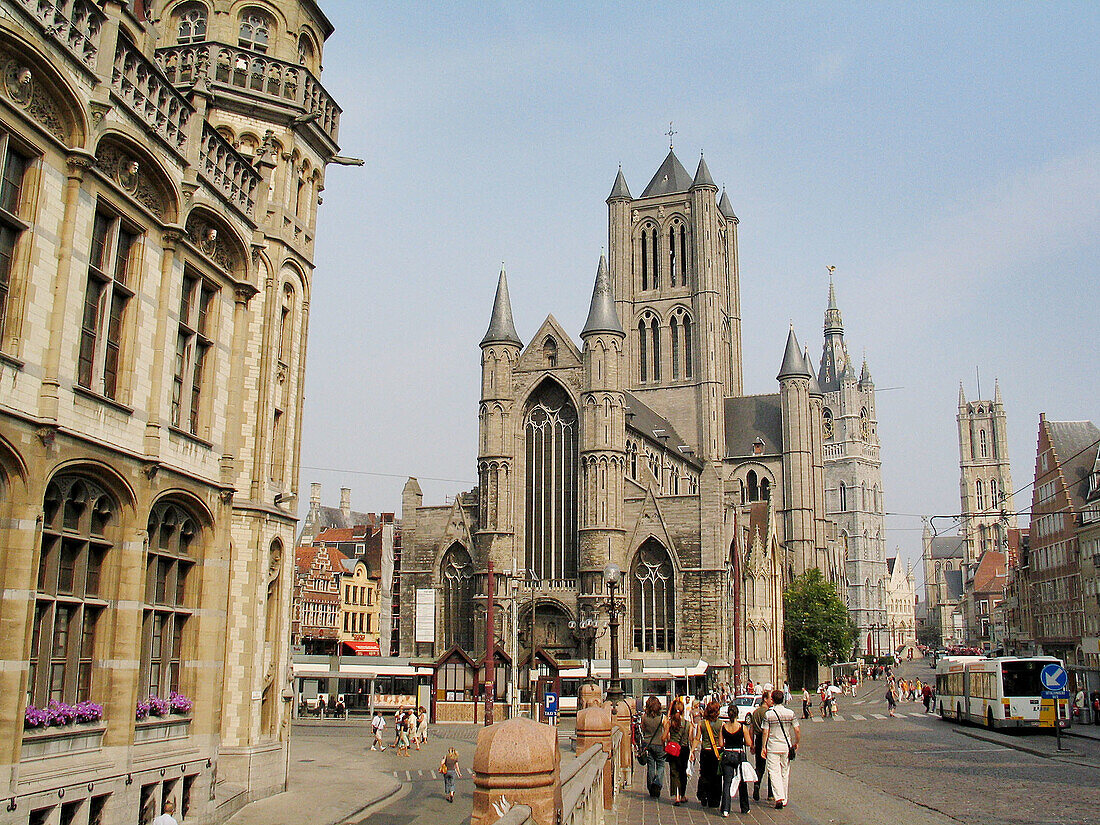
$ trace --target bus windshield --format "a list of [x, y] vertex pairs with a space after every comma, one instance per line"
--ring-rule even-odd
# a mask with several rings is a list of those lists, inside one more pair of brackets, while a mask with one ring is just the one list
[[1004, 697], [1038, 697], [1041, 693], [1040, 673], [1043, 667], [1050, 662], [1038, 661], [1022, 661], [1018, 662], [1006, 662], [1002, 664], [1003, 680]]

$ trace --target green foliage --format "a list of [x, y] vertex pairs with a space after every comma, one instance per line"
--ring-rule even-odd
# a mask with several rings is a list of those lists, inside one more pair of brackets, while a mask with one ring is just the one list
[[848, 614], [847, 607], [834, 585], [825, 580], [819, 569], [813, 568], [793, 580], [784, 592], [785, 636], [788, 654], [794, 659], [812, 659], [822, 664], [830, 664], [849, 659], [858, 633]]

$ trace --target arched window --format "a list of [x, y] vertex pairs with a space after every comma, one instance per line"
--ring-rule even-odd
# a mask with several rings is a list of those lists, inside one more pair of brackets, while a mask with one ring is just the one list
[[301, 34], [298, 40], [298, 63], [303, 66], [312, 71], [315, 67], [315, 63], [314, 59], [315, 53], [312, 41], [306, 34]]
[[49, 482], [44, 498], [40, 556], [29, 662], [28, 689], [30, 703], [43, 707], [51, 701], [72, 703], [92, 699], [97, 630], [107, 594], [101, 591], [104, 564], [112, 548], [111, 533], [119, 509], [113, 497], [92, 480], [76, 475], [57, 476]]
[[183, 632], [191, 613], [190, 589], [187, 585], [197, 559], [200, 531], [197, 520], [180, 505], [170, 500], [155, 504], [149, 516], [146, 567], [145, 602], [143, 614], [139, 694], [167, 697], [170, 692], [179, 690], [183, 655]]
[[847, 511], [848, 507], [847, 494], [847, 489], [844, 483], [840, 481], [839, 488], [839, 511]]
[[658, 244], [658, 230], [654, 226], [650, 231], [650, 251], [652, 259], [651, 286], [652, 289], [659, 289], [660, 285], [660, 274]]
[[541, 579], [575, 578], [577, 570], [577, 549], [576, 540], [577, 508], [576, 495], [578, 436], [577, 413], [565, 391], [557, 384], [548, 380], [538, 388], [528, 401], [524, 419], [526, 482], [526, 566]]
[[979, 431], [980, 457], [982, 458], [986, 458], [988, 454], [987, 436], [984, 428]]
[[[267, 575], [268, 583], [265, 604], [265, 651], [264, 672], [267, 673], [282, 646], [285, 632], [281, 626], [281, 574], [283, 559], [283, 544], [277, 537], [269, 546]], [[275, 674], [264, 686], [261, 707], [261, 731], [267, 735], [273, 735], [277, 728], [277, 709], [279, 704]]]
[[18, 290], [13, 288], [14, 273], [18, 271], [17, 250], [27, 247], [19, 241], [29, 225], [19, 218], [27, 218], [28, 203], [34, 199], [23, 197], [24, 180], [31, 161], [4, 132], [0, 132], [0, 349], [4, 349], [8, 340], [18, 336], [16, 320], [19, 314], [14, 306], [10, 306]]
[[637, 465], [638, 455], [638, 447], [636, 442], [629, 442], [627, 448], [629, 464], [629, 473], [631, 478], [635, 480], [638, 478], [638, 469]]
[[671, 367], [671, 376], [674, 381], [680, 379], [680, 353], [679, 324], [677, 316], [673, 315], [669, 321], [670, 337]]
[[760, 481], [760, 495], [762, 501], [770, 501], [770, 480], [766, 478], [762, 478]]
[[652, 376], [654, 381], [661, 381], [661, 357], [660, 342], [659, 323], [657, 319], [653, 318], [651, 322], [652, 358]]
[[980, 511], [985, 509], [985, 500], [983, 484], [980, 478], [975, 483], [976, 505], [977, 509]]
[[470, 556], [464, 547], [456, 543], [449, 548], [442, 560], [440, 570], [440, 577], [443, 600], [443, 637], [444, 647], [448, 649], [456, 645], [468, 652], [473, 650], [473, 623], [471, 610], [474, 594], [472, 561]]
[[668, 250], [670, 282], [670, 287], [676, 287], [678, 281], [682, 276], [683, 259], [678, 257], [680, 252], [678, 225], [674, 224], [669, 227], [668, 242]]
[[684, 361], [684, 369], [683, 373], [685, 378], [692, 378], [693, 374], [693, 355], [692, 338], [691, 319], [686, 315], [682, 317], [682, 322]]
[[547, 336], [543, 343], [543, 354], [547, 364], [550, 367], [556, 367], [558, 362], [558, 347], [555, 339], [551, 336]]
[[673, 570], [670, 556], [665, 548], [654, 539], [648, 539], [635, 555], [630, 571], [631, 603], [634, 648], [638, 651], [671, 651], [675, 648], [673, 589]]
[[204, 41], [206, 37], [207, 25], [207, 11], [205, 7], [199, 4], [186, 4], [178, 9], [177, 43], [181, 45]]
[[998, 482], [996, 478], [989, 479], [990, 504], [992, 508], [998, 508], [1001, 504], [999, 492]]
[[271, 24], [266, 15], [256, 9], [246, 9], [240, 19], [238, 43], [239, 47], [257, 52], [264, 53], [268, 51], [270, 42]]
[[679, 224], [678, 231], [678, 240], [680, 253], [679, 257], [680, 265], [680, 282], [682, 286], [688, 286], [688, 271], [689, 265], [686, 228], [683, 224]]
[[753, 470], [749, 470], [746, 477], [748, 501], [752, 502], [759, 500], [759, 486], [757, 473]]
[[648, 239], [648, 230], [643, 230], [639, 239], [640, 247], [639, 251], [640, 255], [641, 273], [641, 290], [646, 291], [649, 287], [649, 262]]
[[640, 382], [646, 382], [648, 378], [647, 360], [648, 362], [647, 343], [648, 333], [646, 321], [643, 319], [638, 326], [639, 350], [639, 370]]
[[285, 365], [289, 365], [291, 346], [291, 339], [293, 328], [293, 314], [295, 299], [294, 287], [289, 283], [285, 283], [283, 287], [280, 314], [278, 336], [279, 345], [278, 360]]

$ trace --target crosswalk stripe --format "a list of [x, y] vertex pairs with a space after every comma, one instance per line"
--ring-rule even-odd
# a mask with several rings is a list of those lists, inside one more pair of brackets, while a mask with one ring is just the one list
[[424, 771], [422, 770], [418, 770], [418, 776], [422, 779], [424, 775]]
[[874, 713], [872, 714], [871, 714], [874, 718], [882, 720], [887, 718], [888, 717], [880, 714]]
[[852, 714], [851, 718], [855, 720], [863, 721], [867, 718], [865, 716], [857, 714]]
[[907, 714], [911, 717], [918, 718], [922, 718], [929, 714], [919, 713], [909, 713], [911, 714]]
[[406, 781], [411, 781], [411, 772], [408, 770], [405, 771]]
[[844, 717], [842, 715], [838, 714], [834, 714], [834, 719], [838, 721], [844, 721]]

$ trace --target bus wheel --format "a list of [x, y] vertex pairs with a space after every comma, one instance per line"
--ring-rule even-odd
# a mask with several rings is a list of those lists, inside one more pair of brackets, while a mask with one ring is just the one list
[[994, 728], [994, 718], [991, 709], [987, 709], [987, 714], [986, 723], [988, 729], [993, 730]]
[[939, 715], [941, 719], [946, 719], [946, 714], [943, 703], [941, 701], [939, 704]]

